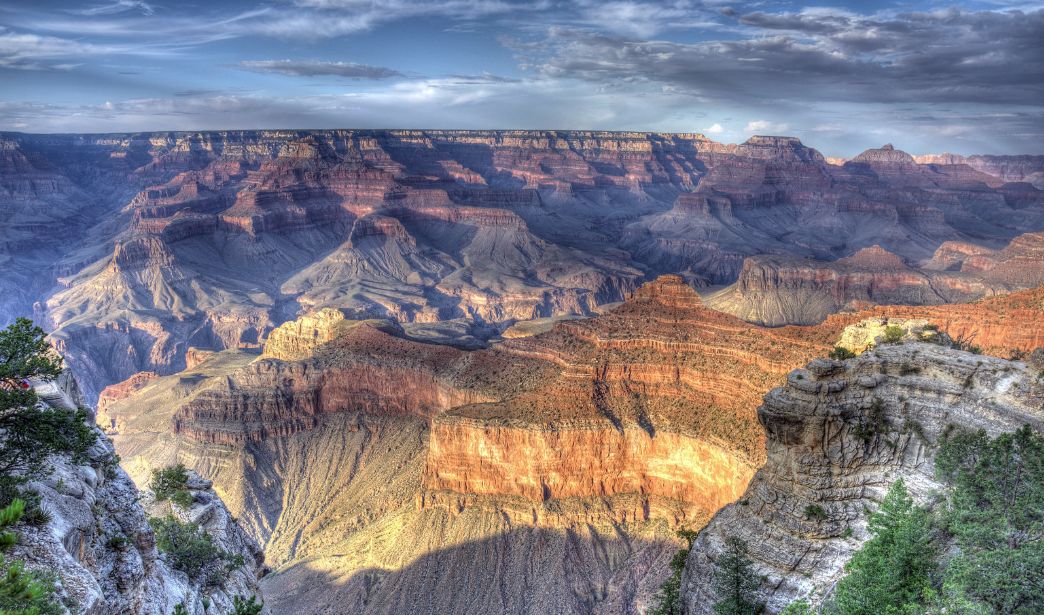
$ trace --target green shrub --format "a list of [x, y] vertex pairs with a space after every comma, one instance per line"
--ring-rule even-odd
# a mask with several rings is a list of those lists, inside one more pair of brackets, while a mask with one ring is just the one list
[[835, 346], [833, 350], [829, 354], [829, 358], [836, 360], [845, 360], [853, 358], [857, 355], [846, 348], [839, 346]]
[[814, 611], [808, 602], [804, 600], [797, 600], [799, 601], [792, 602], [780, 612], [780, 615], [813, 615]]
[[187, 470], [183, 464], [180, 463], [166, 468], [153, 470], [150, 486], [157, 501], [170, 500], [182, 508], [189, 508], [195, 499], [187, 487], [189, 476]]
[[904, 329], [898, 325], [888, 325], [884, 331], [884, 343], [896, 344], [902, 341], [905, 335]]
[[185, 573], [194, 580], [202, 580], [208, 585], [220, 585], [224, 574], [244, 564], [243, 558], [224, 551], [214, 544], [212, 537], [208, 534], [196, 523], [182, 522], [171, 515], [161, 518], [151, 518], [149, 522], [156, 534], [156, 543], [159, 550], [166, 554], [172, 567]]
[[248, 599], [238, 595], [233, 598], [233, 611], [228, 615], [260, 615], [264, 604], [256, 602], [256, 596], [252, 596]]
[[805, 507], [804, 511], [804, 515], [806, 519], [817, 521], [822, 521], [826, 520], [828, 515], [823, 507], [817, 504], [810, 504]]

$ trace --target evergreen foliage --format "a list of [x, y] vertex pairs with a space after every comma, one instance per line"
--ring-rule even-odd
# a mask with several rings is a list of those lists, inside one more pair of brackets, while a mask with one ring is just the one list
[[921, 613], [921, 599], [931, 588], [936, 554], [931, 517], [924, 508], [915, 506], [901, 478], [892, 485], [879, 510], [869, 517], [869, 530], [872, 537], [852, 558], [846, 566], [847, 575], [839, 582], [826, 612], [841, 615], [896, 615]]
[[256, 602], [256, 596], [252, 596], [248, 599], [241, 596], [235, 596], [233, 599], [233, 611], [228, 615], [260, 615], [264, 604]]
[[176, 569], [184, 572], [193, 580], [201, 580], [208, 585], [221, 585], [224, 574], [244, 564], [243, 558], [226, 552], [213, 543], [213, 539], [198, 524], [190, 522], [182, 522], [171, 515], [161, 518], [152, 518], [148, 521], [155, 531], [157, 548], [166, 554], [171, 565]]
[[656, 603], [652, 610], [648, 611], [646, 615], [681, 615], [683, 611], [680, 593], [680, 582], [687, 558], [698, 531], [683, 529], [677, 532], [678, 536], [686, 540], [688, 546], [678, 551], [673, 557], [669, 565], [671, 574], [661, 587], [656, 597]]
[[1027, 427], [991, 439], [983, 432], [959, 432], [951, 435], [943, 443], [935, 462], [939, 477], [953, 486], [944, 514], [945, 529], [954, 537], [958, 551], [945, 572], [946, 590], [952, 600], [971, 605], [979, 604], [991, 612], [1009, 615], [1024, 615], [1044, 613], [1044, 438]]
[[184, 464], [179, 463], [167, 468], [153, 470], [150, 486], [157, 501], [171, 500], [182, 508], [188, 508], [193, 502], [193, 497], [187, 488], [189, 476]]
[[[55, 596], [55, 583], [49, 576], [26, 569], [22, 561], [9, 561], [0, 554], [0, 615], [60, 615], [63, 611]], [[17, 535], [9, 529], [19, 522], [25, 508], [25, 501], [15, 500], [0, 511], [0, 552], [7, 550], [17, 542]]]
[[47, 343], [44, 331], [25, 318], [21, 318], [0, 332], [0, 506], [5, 506], [16, 498], [26, 499], [19, 487], [27, 481], [47, 473], [46, 460], [51, 454], [69, 454], [75, 459], [82, 459], [95, 440], [95, 433], [86, 423], [88, 416], [85, 409], [73, 410], [41, 408], [35, 390], [28, 384], [31, 379], [48, 381], [56, 378], [62, 372], [62, 362]]
[[714, 606], [714, 610], [717, 615], [754, 615], [760, 611], [760, 606], [756, 601], [756, 594], [760, 580], [753, 570], [753, 564], [749, 557], [747, 543], [738, 537], [731, 536], [726, 539], [725, 549], [717, 559], [713, 585], [720, 600]]

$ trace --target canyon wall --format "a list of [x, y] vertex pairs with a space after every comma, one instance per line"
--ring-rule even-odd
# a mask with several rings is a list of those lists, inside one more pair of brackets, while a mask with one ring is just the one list
[[[831, 262], [877, 244], [916, 267], [947, 241], [998, 250], [1019, 234], [1044, 230], [1044, 193], [1024, 181], [1012, 183], [1014, 165], [974, 169], [971, 160], [919, 164], [895, 148], [878, 148], [838, 166], [793, 138], [755, 136], [740, 144], [719, 144], [700, 135], [633, 132], [330, 130], [326, 131], [243, 131], [109, 135], [1, 135], [0, 241], [0, 321], [27, 314], [47, 323], [92, 400], [107, 386], [145, 370], [167, 375], [187, 368], [189, 349], [257, 349], [278, 325], [328, 306], [353, 319], [394, 319], [419, 337], [480, 344], [517, 320], [594, 314], [600, 305], [620, 301], [647, 279], [672, 272], [699, 286], [731, 284], [742, 273], [745, 259], [761, 254]], [[961, 300], [993, 287], [973, 280], [950, 293]], [[934, 301], [937, 293], [900, 291], [887, 300]], [[1014, 271], [1004, 286], [1028, 284]]]

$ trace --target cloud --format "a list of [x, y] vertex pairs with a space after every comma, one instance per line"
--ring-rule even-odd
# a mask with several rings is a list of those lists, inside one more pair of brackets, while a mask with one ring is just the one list
[[745, 37], [687, 43], [637, 39], [566, 27], [550, 27], [544, 39], [515, 48], [533, 68], [549, 76], [609, 84], [647, 82], [693, 91], [712, 100], [752, 103], [760, 100], [869, 102], [876, 103], [916, 102], [1038, 104], [1044, 96], [1044, 9], [1031, 12], [951, 11], [901, 14], [888, 17], [854, 15], [839, 11], [825, 10], [777, 14], [753, 13], [742, 16], [737, 23], [746, 27]]
[[765, 120], [752, 120], [747, 123], [742, 131], [749, 133], [770, 133], [781, 134], [791, 129], [788, 123], [777, 123]]
[[49, 62], [61, 58], [79, 57], [110, 52], [109, 48], [56, 37], [9, 31], [0, 26], [0, 68], [10, 68], [30, 70], [37, 70], [62, 67]]
[[355, 79], [382, 79], [405, 76], [401, 72], [389, 68], [349, 62], [310, 60], [258, 60], [242, 61], [237, 64], [238, 67], [255, 72], [266, 73], [275, 73], [293, 76], [336, 76]]
[[702, 130], [704, 134], [711, 135], [717, 135], [721, 134], [725, 132], [724, 128], [722, 127], [720, 123], [715, 123], [710, 126]]
[[90, 16], [119, 14], [128, 11], [133, 11], [138, 12], [144, 15], [153, 15], [155, 11], [150, 4], [141, 0], [118, 0], [115, 2], [102, 5], [98, 5], [77, 11], [76, 12], [82, 15]]

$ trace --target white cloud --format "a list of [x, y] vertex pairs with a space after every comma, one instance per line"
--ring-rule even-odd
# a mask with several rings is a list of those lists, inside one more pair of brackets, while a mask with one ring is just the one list
[[725, 132], [724, 128], [722, 127], [720, 123], [715, 123], [710, 126], [703, 129], [703, 133], [710, 135], [719, 135]]
[[749, 133], [782, 133], [788, 131], [791, 127], [786, 123], [777, 123], [766, 120], [752, 120], [747, 123], [743, 130]]

